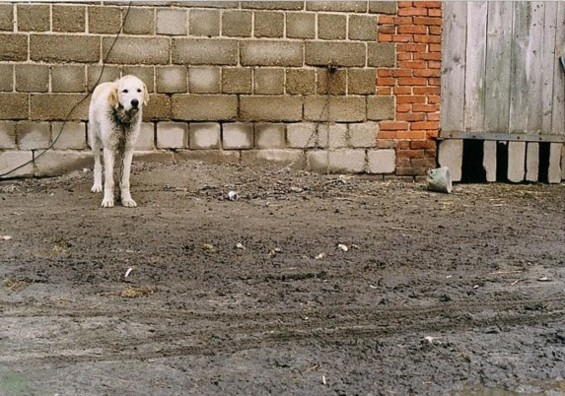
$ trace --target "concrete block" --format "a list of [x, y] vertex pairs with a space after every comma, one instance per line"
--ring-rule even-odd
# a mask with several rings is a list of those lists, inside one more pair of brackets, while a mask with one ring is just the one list
[[301, 1], [241, 1], [241, 7], [245, 9], [251, 9], [274, 10], [302, 10], [304, 7], [304, 3]]
[[195, 121], [224, 121], [236, 119], [238, 114], [238, 98], [234, 95], [185, 95], [179, 94], [172, 96], [172, 112], [173, 118], [177, 119]]
[[[11, 172], [2, 177], [7, 178], [32, 176], [34, 168], [32, 163], [33, 157], [33, 151], [27, 151], [13, 150], [1, 151], [0, 149], [0, 174]], [[27, 164], [19, 169], [15, 169], [25, 164]]]
[[391, 67], [395, 66], [396, 56], [395, 43], [368, 43], [367, 54], [367, 66], [372, 67]]
[[350, 122], [356, 122], [365, 121], [366, 113], [366, 106], [365, 97], [359, 96], [352, 96], [340, 97], [332, 96], [328, 98], [327, 96], [309, 96], [305, 98], [304, 109], [304, 119], [308, 120], [317, 121]]
[[103, 6], [89, 6], [87, 10], [88, 12], [88, 19], [89, 33], [100, 34], [114, 34], [121, 28], [121, 8], [105, 5]]
[[366, 167], [366, 155], [365, 150], [357, 149], [341, 149], [337, 150], [332, 150], [328, 151], [324, 150], [315, 150], [306, 152], [308, 168], [309, 170], [322, 173], [361, 173], [365, 171]]
[[84, 95], [80, 94], [32, 94], [30, 98], [30, 120], [37, 120], [53, 121], [60, 120], [87, 120], [89, 101], [84, 99]]
[[50, 126], [48, 122], [24, 122], [17, 123], [16, 132], [18, 147], [22, 150], [28, 150], [45, 149], [50, 145], [51, 141]]
[[155, 124], [148, 122], [142, 122], [138, 139], [135, 146], [135, 151], [151, 150], [155, 150]]
[[316, 13], [292, 12], [286, 14], [286, 37], [289, 38], [310, 39], [314, 39], [316, 36]]
[[185, 10], [179, 9], [169, 9], [157, 9], [156, 14], [156, 33], [163, 35], [187, 35], [187, 14]]
[[551, 143], [550, 146], [549, 167], [548, 170], [548, 183], [561, 183], [561, 170], [562, 172], [561, 166], [565, 167], [565, 163], [560, 164], [561, 160], [561, 155], [563, 144], [561, 143]]
[[264, 149], [260, 150], [250, 150], [242, 151], [241, 156], [241, 160], [246, 163], [267, 162], [272, 162], [284, 166], [290, 166], [294, 168], [301, 169], [305, 168], [305, 154], [303, 150], [280, 149]]
[[310, 95], [315, 93], [316, 87], [316, 74], [315, 70], [299, 69], [286, 69], [286, 93], [292, 95]]
[[484, 141], [483, 152], [483, 167], [486, 173], [486, 182], [495, 182], [497, 173], [497, 141]]
[[369, 13], [380, 14], [387, 14], [391, 15], [396, 14], [397, 8], [397, 2], [393, 1], [369, 1]]
[[154, 34], [155, 30], [155, 22], [154, 11], [152, 8], [148, 8], [132, 7], [129, 11], [128, 17], [124, 22], [123, 31], [125, 34], [150, 35]]
[[298, 121], [302, 119], [302, 98], [297, 96], [240, 96], [240, 116], [243, 120], [252, 121]]
[[0, 150], [11, 149], [16, 149], [16, 123], [11, 121], [0, 121]]
[[346, 38], [347, 20], [347, 14], [330, 14], [320, 13], [318, 16], [318, 38], [326, 40], [342, 40]]
[[219, 123], [215, 122], [208, 123], [190, 123], [189, 133], [190, 149], [203, 150], [218, 149], [220, 147], [221, 133], [221, 127]]
[[518, 183], [524, 181], [525, 173], [525, 166], [526, 142], [508, 142], [508, 172], [507, 177], [510, 182]]
[[284, 34], [284, 12], [255, 12], [254, 27], [254, 36], [259, 38], [262, 37], [278, 38], [282, 38]]
[[232, 37], [250, 37], [252, 32], [252, 12], [247, 11], [235, 10], [225, 10], [222, 14], [222, 35]]
[[72, 171], [80, 170], [92, 166], [93, 161], [91, 153], [85, 151], [63, 150], [64, 151], [49, 150], [34, 160], [35, 165], [34, 176], [38, 177], [55, 176], [66, 174]]
[[285, 124], [279, 123], [257, 123], [255, 126], [255, 147], [261, 149], [283, 148], [286, 147], [285, 128], [286, 130]]
[[212, 150], [178, 150], [174, 152], [174, 157], [175, 161], [185, 160], [192, 161], [206, 162], [219, 163], [226, 163], [231, 164], [240, 162], [240, 151], [234, 150], [220, 150], [214, 149]]
[[167, 149], [179, 149], [188, 147], [188, 124], [181, 122], [159, 122], [157, 125], [157, 147]]
[[53, 65], [51, 68], [51, 82], [52, 92], [56, 93], [71, 92], [84, 92], [86, 89], [85, 66], [81, 65]]
[[143, 121], [168, 120], [172, 119], [172, 111], [171, 98], [169, 95], [161, 94], [149, 94], [149, 101], [148, 105], [144, 107], [143, 112]]
[[201, 9], [203, 10], [195, 9], [191, 9], [189, 15], [189, 34], [195, 36], [200, 36], [215, 37], [220, 35], [220, 10]]
[[352, 68], [347, 71], [347, 80], [348, 94], [353, 95], [357, 94], [364, 95], [374, 95], [376, 92], [376, 69], [367, 68], [365, 69], [358, 69]]
[[565, 181], [565, 144], [562, 145], [561, 154], [561, 177], [562, 181]]
[[306, 10], [311, 11], [321, 11], [328, 12], [326, 11], [341, 12], [350, 12], [365, 13], [367, 10], [367, 1], [308, 1], [306, 4]]
[[373, 150], [368, 150], [367, 154], [368, 164], [368, 172], [374, 174], [391, 174], [395, 172], [396, 166], [396, 157], [395, 150], [391, 149], [377, 149]]
[[526, 173], [525, 180], [527, 181], [534, 182], [538, 181], [539, 169], [539, 143], [533, 142], [528, 142], [526, 149]]
[[230, 94], [252, 94], [252, 68], [230, 68], [222, 68], [222, 92]]
[[250, 123], [243, 123], [238, 122], [234, 123], [227, 123], [223, 124], [223, 149], [249, 149], [253, 147], [253, 125]]
[[348, 38], [351, 40], [376, 41], [377, 37], [377, 17], [372, 15], [349, 15]]
[[173, 162], [175, 159], [177, 150], [173, 151], [159, 151], [151, 150], [149, 151], [134, 151], [133, 157], [135, 162], [139, 161], [144, 162], [155, 162], [160, 163]]
[[189, 85], [190, 93], [221, 93], [221, 69], [218, 67], [189, 67]]
[[374, 122], [365, 122], [363, 123], [359, 123], [349, 124], [349, 143], [351, 147], [356, 148], [369, 148], [376, 147], [378, 127], [378, 123]]
[[237, 66], [239, 59], [239, 48], [237, 40], [213, 39], [173, 38], [171, 53], [173, 63], [181, 64], [200, 65], [230, 65]]
[[6, 120], [21, 119], [27, 119], [29, 106], [28, 105], [28, 95], [19, 93], [0, 93], [0, 119]]
[[187, 70], [186, 66], [179, 66], [169, 65], [169, 66], [155, 67], [156, 79], [156, 91], [159, 93], [176, 93], [187, 92], [188, 88], [187, 77]]
[[50, 5], [25, 4], [17, 5], [17, 17], [18, 31], [33, 31], [37, 32], [50, 30]]
[[259, 68], [254, 70], [254, 93], [260, 95], [282, 95], [284, 92], [284, 85], [285, 87], [284, 78], [284, 69], [270, 68]]
[[12, 3], [6, 3], [4, 4], [0, 4], [0, 31], [10, 31], [10, 32], [14, 30], [13, 21], [14, 16], [13, 7]]
[[317, 125], [314, 123], [310, 123], [301, 122], [297, 123], [292, 123], [287, 125], [287, 136], [288, 146], [291, 148], [311, 148], [316, 146], [317, 142]]
[[85, 32], [86, 26], [86, 7], [81, 5], [52, 5], [52, 30], [55, 32], [71, 32], [76, 33], [81, 32]]
[[317, 132], [317, 145], [322, 148], [344, 148], [348, 146], [348, 133], [346, 124], [330, 124], [322, 123], [318, 125]]
[[102, 54], [108, 54], [107, 62], [126, 65], [137, 65], [141, 64], [146, 65], [169, 64], [169, 39], [161, 37], [133, 37], [121, 36], [116, 42], [110, 54], [109, 49], [114, 41], [114, 37], [104, 37], [102, 40]]
[[334, 69], [330, 72], [328, 68], [322, 68], [317, 70], [317, 93], [320, 95], [346, 95], [347, 91], [347, 69]]
[[304, 61], [303, 56], [303, 43], [296, 41], [254, 40], [256, 41], [245, 41], [241, 43], [241, 64], [245, 66], [302, 66]]
[[0, 61], [23, 61], [27, 60], [28, 44], [28, 35], [24, 34], [11, 33], [7, 34], [0, 34]]
[[120, 71], [119, 67], [115, 66], [109, 66], [103, 67], [99, 65], [88, 65], [87, 68], [87, 84], [89, 89], [92, 90], [101, 83], [106, 82], [112, 82], [120, 78]]
[[305, 64], [313, 66], [326, 66], [349, 67], [363, 67], [366, 63], [366, 53], [365, 44], [357, 42], [325, 41], [308, 41], [305, 45]]
[[12, 92], [14, 87], [14, 66], [10, 64], [2, 64], [0, 67], [0, 91], [5, 91]]
[[438, 161], [440, 166], [446, 166], [449, 168], [452, 179], [452, 181], [456, 182], [461, 180], [462, 174], [463, 140], [457, 139], [450, 139], [439, 142]]
[[100, 59], [100, 37], [95, 36], [59, 34], [46, 35], [30, 34], [30, 58], [34, 61], [40, 61], [54, 63], [76, 62], [81, 63], [97, 63]]
[[394, 98], [391, 96], [384, 97], [370, 96], [367, 99], [367, 119], [375, 121], [386, 120], [390, 120], [394, 119], [395, 111]]
[[51, 125], [51, 134], [53, 143], [53, 149], [58, 150], [67, 150], [69, 149], [82, 150], [87, 148], [86, 140], [86, 124], [81, 122], [68, 122], [63, 124], [62, 122], [53, 122]]

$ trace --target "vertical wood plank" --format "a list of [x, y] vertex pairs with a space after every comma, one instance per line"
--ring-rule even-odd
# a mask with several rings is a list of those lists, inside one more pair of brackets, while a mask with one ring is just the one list
[[542, 70], [541, 68], [542, 79], [541, 83], [542, 97], [541, 101], [542, 107], [542, 123], [541, 134], [549, 134], [551, 131], [554, 76], [554, 69], [557, 65], [555, 53], [555, 43], [557, 27], [557, 9], [558, 3], [554, 1], [545, 3], [545, 9], [542, 51], [541, 57], [542, 61]]
[[530, 142], [527, 144], [526, 161], [526, 181], [534, 182], [538, 181], [539, 171], [539, 143]]
[[561, 143], [551, 143], [550, 146], [549, 164], [548, 175], [548, 183], [559, 183], [561, 180], [561, 171], [560, 162], [561, 152], [563, 144]]
[[464, 129], [467, 131], [479, 131], [483, 130], [485, 109], [485, 68], [486, 46], [486, 38], [488, 2], [483, 1], [479, 2], [468, 2], [467, 15], [467, 35], [466, 58], [465, 81], [465, 110]]
[[497, 173], [497, 141], [484, 141], [483, 150], [483, 168], [485, 169], [487, 182], [495, 182]]
[[555, 51], [553, 88], [552, 117], [551, 134], [565, 135], [565, 84], [564, 71], [559, 62], [559, 56], [565, 56], [565, 2], [558, 2], [557, 9], [557, 24], [558, 28], [556, 33], [555, 46]]
[[531, 17], [530, 30], [525, 62], [526, 78], [527, 85], [525, 91], [526, 103], [523, 111], [528, 114], [528, 118], [526, 128], [526, 133], [540, 134], [542, 127], [542, 87], [543, 67], [542, 56], [544, 24], [544, 14], [545, 2], [535, 1], [531, 3]]
[[441, 98], [441, 118], [440, 123], [442, 131], [462, 131], [464, 127], [464, 97], [465, 81], [464, 77], [465, 69], [466, 22], [467, 8], [467, 2], [443, 2], [443, 29], [442, 46], [443, 50], [442, 59]]
[[507, 132], [509, 127], [510, 87], [511, 48], [513, 9], [514, 2], [504, 2], [495, 1], [488, 4], [486, 72], [485, 117], [484, 130], [496, 132]]
[[463, 146], [463, 140], [459, 139], [448, 139], [441, 142], [438, 148], [438, 161], [440, 166], [447, 166], [450, 171], [452, 181], [456, 182], [461, 180], [462, 176], [462, 168]]
[[508, 143], [508, 171], [507, 175], [510, 182], [518, 183], [524, 181], [525, 167], [525, 163], [526, 143], [524, 142], [513, 141]]

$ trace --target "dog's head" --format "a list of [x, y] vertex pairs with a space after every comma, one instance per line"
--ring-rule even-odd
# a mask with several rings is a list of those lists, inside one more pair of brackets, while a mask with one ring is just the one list
[[109, 97], [109, 103], [116, 109], [122, 108], [126, 112], [136, 112], [140, 110], [142, 105], [146, 105], [148, 103], [149, 97], [145, 83], [135, 76], [127, 75], [115, 81]]

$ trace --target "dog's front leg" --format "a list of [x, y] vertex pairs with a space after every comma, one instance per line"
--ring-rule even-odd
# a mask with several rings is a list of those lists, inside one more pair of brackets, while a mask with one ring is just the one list
[[133, 154], [133, 149], [126, 149], [123, 156], [122, 176], [121, 177], [120, 186], [121, 202], [124, 207], [136, 207], [137, 205], [130, 195], [130, 179], [131, 165]]
[[114, 168], [115, 154], [113, 150], [108, 148], [104, 148], [103, 153], [104, 151], [104, 195], [103, 200], [101, 206], [106, 208], [114, 206]]

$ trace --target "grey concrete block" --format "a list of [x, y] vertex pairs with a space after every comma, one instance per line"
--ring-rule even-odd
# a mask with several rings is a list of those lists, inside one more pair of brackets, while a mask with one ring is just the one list
[[181, 122], [159, 122], [157, 125], [157, 148], [174, 149], [179, 149], [188, 147], [188, 124]]
[[[6, 178], [30, 176], [33, 176], [34, 167], [32, 162], [33, 156], [33, 151], [10, 150], [2, 151], [0, 149], [0, 174], [11, 172], [4, 176]], [[25, 164], [25, 166], [19, 167]]]
[[180, 94], [172, 96], [172, 108], [173, 118], [178, 119], [194, 121], [216, 121], [235, 120], [238, 114], [238, 98], [234, 95], [184, 95]]
[[239, 58], [239, 46], [237, 40], [215, 39], [198, 39], [174, 38], [172, 43], [171, 54], [173, 63], [181, 64], [200, 65], [230, 65], [237, 66]]
[[84, 92], [86, 89], [85, 66], [79, 65], [53, 65], [51, 68], [51, 82], [52, 92], [56, 93], [71, 92]]
[[370, 148], [376, 146], [378, 127], [378, 123], [374, 122], [366, 122], [360, 123], [349, 124], [349, 144], [354, 148]]
[[286, 37], [289, 38], [310, 39], [314, 39], [316, 35], [316, 13], [293, 12], [286, 14]]
[[305, 45], [305, 64], [313, 66], [326, 66], [349, 67], [362, 67], [366, 65], [366, 49], [364, 43], [355, 42], [333, 41], [308, 41]]
[[178, 150], [174, 152], [174, 158], [176, 161], [180, 160], [197, 161], [202, 162], [225, 163], [238, 163], [240, 160], [240, 151], [236, 150], [220, 150], [215, 149], [211, 150]]
[[348, 135], [347, 124], [330, 124], [320, 123], [317, 128], [317, 145], [322, 148], [344, 148], [348, 146]]
[[283, 68], [258, 68], [254, 70], [254, 82], [253, 80], [254, 93], [258, 95], [283, 95], [285, 84], [284, 79], [285, 73]]
[[114, 37], [103, 37], [102, 42], [102, 54], [108, 54], [106, 62], [110, 63], [128, 65], [146, 65], [169, 64], [169, 52], [170, 42], [168, 38], [162, 37], [132, 37], [122, 36], [116, 40], [111, 52], [108, 51], [114, 42]]
[[394, 119], [395, 110], [394, 103], [394, 99], [392, 96], [388, 97], [383, 97], [371, 96], [367, 98], [367, 119], [376, 121], [385, 120], [389, 120]]
[[367, 66], [372, 67], [391, 67], [395, 66], [396, 58], [396, 51], [394, 43], [368, 43], [367, 62]]
[[306, 155], [307, 159], [308, 169], [312, 171], [323, 173], [363, 173], [366, 169], [366, 154], [365, 150], [359, 149], [340, 149], [338, 150], [318, 150], [308, 151]]
[[222, 14], [222, 35], [232, 37], [250, 37], [252, 32], [252, 12], [247, 11], [235, 10], [225, 10]]
[[252, 41], [245, 41], [241, 43], [241, 64], [245, 66], [303, 66], [303, 43], [296, 41], [268, 40], [254, 40]]
[[189, 15], [189, 34], [195, 36], [200, 36], [215, 37], [220, 35], [220, 10], [200, 9], [191, 9]]
[[318, 38], [326, 40], [342, 40], [346, 38], [347, 20], [347, 14], [331, 14], [319, 13], [318, 16]]
[[259, 123], [255, 125], [255, 147], [261, 149], [283, 148], [286, 147], [286, 143], [285, 132], [286, 129], [285, 124], [279, 123]]
[[446, 166], [449, 168], [452, 180], [456, 182], [461, 180], [462, 174], [463, 140], [457, 139], [450, 139], [442, 141], [439, 145], [438, 160], [440, 166]]
[[86, 124], [81, 122], [67, 122], [63, 124], [62, 122], [53, 122], [51, 125], [53, 145], [53, 149], [58, 150], [67, 150], [71, 149], [76, 150], [82, 150], [87, 148], [86, 140]]
[[237, 123], [224, 123], [222, 127], [223, 131], [222, 135], [223, 141], [223, 148], [228, 150], [235, 149], [249, 149], [253, 147], [253, 124], [247, 123], [235, 122]]
[[215, 122], [211, 122], [209, 123], [190, 123], [189, 129], [190, 143], [190, 149], [203, 150], [218, 149], [220, 147], [221, 133], [221, 127], [219, 123]]
[[15, 70], [16, 84], [16, 91], [21, 92], [47, 92], [49, 88], [49, 65], [25, 64], [16, 66]]
[[14, 87], [14, 65], [8, 64], [0, 64], [0, 91], [4, 91], [11, 92]]
[[0, 150], [11, 149], [16, 149], [16, 123], [11, 121], [0, 121]]
[[6, 120], [28, 119], [29, 102], [28, 95], [20, 93], [0, 93], [0, 119]]
[[317, 125], [314, 123], [301, 122], [295, 123], [287, 124], [287, 140], [289, 148], [312, 148], [316, 146], [317, 142]]
[[242, 96], [240, 99], [240, 116], [243, 120], [252, 121], [297, 121], [302, 119], [302, 98], [297, 96]]
[[35, 163], [34, 176], [38, 177], [55, 176], [66, 174], [72, 171], [79, 170], [92, 166], [92, 156], [90, 152], [86, 151], [64, 150], [49, 150], [34, 160]]
[[142, 122], [138, 139], [135, 146], [135, 150], [138, 151], [151, 150], [155, 149], [155, 124], [147, 122]]
[[303, 169], [305, 166], [305, 154], [303, 150], [281, 149], [263, 149], [259, 150], [250, 150], [242, 151], [241, 156], [241, 160], [246, 163], [265, 162], [272, 162], [280, 165], [289, 166], [299, 169]]
[[332, 96], [328, 98], [327, 96], [306, 96], [304, 106], [304, 119], [314, 121], [352, 122], [356, 122], [365, 121], [366, 113], [366, 104], [365, 97], [361, 96], [350, 96], [340, 97]]
[[185, 10], [177, 9], [157, 9], [156, 16], [156, 33], [164, 35], [187, 35], [187, 14]]
[[221, 69], [218, 67], [189, 67], [189, 89], [191, 93], [220, 93], [221, 89]]
[[377, 20], [376, 16], [372, 15], [349, 15], [348, 32], [348, 39], [353, 40], [376, 41], [377, 37]]
[[391, 149], [377, 149], [373, 150], [368, 150], [367, 154], [368, 164], [368, 172], [374, 174], [391, 174], [395, 172], [396, 166], [396, 157], [395, 150]]
[[222, 68], [222, 93], [248, 94], [252, 93], [252, 68], [235, 68], [229, 67], [227, 68]]
[[254, 36], [257, 37], [282, 38], [284, 33], [284, 12], [255, 12], [254, 27]]
[[48, 122], [21, 122], [16, 125], [16, 132], [18, 147], [22, 150], [30, 150], [43, 149], [48, 148], [51, 142], [50, 135], [50, 126]]
[[169, 66], [155, 67], [156, 77], [156, 89], [158, 93], [180, 93], [187, 92], [188, 88], [187, 79], [188, 72], [186, 66], [179, 66], [169, 65]]

